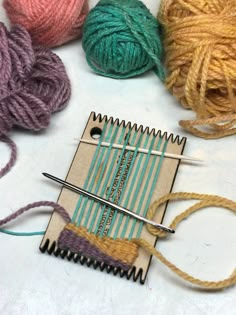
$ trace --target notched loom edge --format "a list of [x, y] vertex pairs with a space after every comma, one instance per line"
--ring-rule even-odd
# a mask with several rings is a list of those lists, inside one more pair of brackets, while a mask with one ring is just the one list
[[48, 237], [42, 245], [42, 242], [39, 248], [42, 253], [46, 253], [46, 252], [50, 255], [54, 254], [54, 256], [59, 257], [63, 258], [61, 259], [67, 258], [68, 261], [74, 261], [75, 263], [79, 263], [82, 265], [86, 265], [89, 267], [93, 267], [96, 271], [96, 269], [100, 269], [100, 271], [106, 271], [108, 274], [111, 273], [116, 276], [117, 275], [121, 277], [119, 278], [125, 278], [128, 280], [132, 279], [135, 282], [139, 280], [140, 284], [144, 284], [146, 279], [146, 275], [144, 278], [144, 273], [142, 268], [138, 269], [134, 266], [130, 269], [127, 271], [120, 268], [114, 267], [104, 263], [105, 262], [99, 262], [95, 260], [93, 260], [82, 255], [77, 254], [58, 248], [56, 244], [56, 241], [53, 241], [50, 245], [50, 239], [49, 241]]
[[179, 135], [175, 135], [172, 133], [164, 132], [160, 130], [156, 130], [155, 128], [144, 127], [143, 125], [137, 125], [136, 123], [132, 124], [130, 121], [126, 122], [123, 119], [121, 122], [119, 118], [108, 117], [107, 115], [103, 115], [100, 113], [96, 114], [95, 112], [91, 112], [90, 117], [94, 122], [99, 121], [97, 122], [102, 123], [104, 121], [109, 122], [113, 124], [117, 124], [117, 126], [122, 126], [126, 128], [129, 126], [129, 128], [133, 129], [136, 131], [140, 131], [149, 135], [153, 134], [156, 138], [157, 136], [173, 143], [178, 143], [176, 144], [181, 145], [186, 142], [187, 138], [185, 137], [180, 137]]

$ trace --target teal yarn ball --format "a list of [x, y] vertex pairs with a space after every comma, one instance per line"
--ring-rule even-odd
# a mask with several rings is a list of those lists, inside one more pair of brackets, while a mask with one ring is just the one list
[[83, 29], [83, 33], [82, 42], [83, 48], [86, 54], [86, 58], [89, 65], [97, 74], [113, 78], [127, 78], [139, 75], [153, 69], [162, 80], [164, 79], [164, 73], [161, 61], [163, 50], [160, 34], [160, 26], [157, 20], [150, 12], [146, 6], [140, 0], [101, 0], [90, 12], [87, 17]]

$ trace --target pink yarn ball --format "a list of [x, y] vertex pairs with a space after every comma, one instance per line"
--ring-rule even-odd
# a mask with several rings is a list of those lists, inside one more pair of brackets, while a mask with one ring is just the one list
[[33, 40], [38, 43], [49, 47], [53, 47], [61, 45], [82, 35], [82, 26], [87, 15], [88, 11], [88, 4], [87, 0], [4, 0], [3, 5], [12, 24], [18, 24], [24, 26], [28, 31], [30, 33]]

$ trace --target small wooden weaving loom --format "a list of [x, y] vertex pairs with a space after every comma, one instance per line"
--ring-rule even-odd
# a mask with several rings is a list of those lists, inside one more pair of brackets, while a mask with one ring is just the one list
[[[164, 153], [183, 154], [186, 138], [181, 139], [160, 131], [145, 129], [141, 126], [133, 125], [106, 116], [96, 115], [93, 111], [89, 118], [81, 140], [96, 140], [97, 142], [88, 144], [81, 141], [78, 147], [66, 178], [66, 181], [111, 201], [145, 217], [151, 203], [172, 190], [180, 159], [165, 157]], [[71, 222], [77, 227], [83, 227], [89, 233], [103, 239], [106, 235], [113, 240], [122, 239], [143, 238], [155, 247], [157, 238], [149, 233], [142, 222], [118, 212], [83, 196], [75, 193], [63, 187], [57, 202], [66, 209], [72, 218]], [[65, 257], [76, 262], [111, 272], [135, 281], [139, 279], [142, 285], [145, 281], [152, 256], [139, 247], [137, 257], [132, 265], [128, 269], [114, 259], [112, 264], [107, 260], [103, 261], [101, 257], [96, 259], [97, 249], [92, 248], [93, 254], [87, 254], [88, 241], [83, 247], [78, 244], [79, 252], [75, 252], [69, 247], [60, 248], [60, 239], [66, 224], [58, 213], [54, 211], [40, 246], [40, 250], [63, 258]], [[162, 223], [166, 206], [164, 204], [153, 219], [156, 223]], [[160, 156], [151, 154], [152, 150], [162, 151]], [[139, 148], [149, 149], [147, 153], [138, 152]], [[123, 148], [114, 148], [111, 144], [121, 144]], [[103, 147], [102, 142], [111, 143], [108, 147]], [[133, 151], [125, 148], [131, 146], [137, 148]]]

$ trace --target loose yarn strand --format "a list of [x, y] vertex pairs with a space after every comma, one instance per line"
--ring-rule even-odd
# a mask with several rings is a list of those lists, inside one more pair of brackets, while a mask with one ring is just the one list
[[[211, 118], [207, 119], [185, 120], [180, 120], [179, 125], [187, 130], [191, 133], [199, 137], [201, 137], [207, 139], [216, 139], [236, 134], [236, 127], [232, 128], [231, 127], [235, 126], [236, 122], [236, 115], [226, 115], [224, 116]], [[215, 130], [218, 130], [215, 132], [212, 131], [208, 132], [202, 131], [195, 127], [201, 126], [202, 125], [206, 125], [213, 126]], [[226, 120], [230, 121], [227, 124], [223, 125], [216, 125], [217, 123], [221, 123]], [[226, 127], [226, 130], [222, 130], [220, 129], [225, 129]]]
[[12, 231], [4, 229], [0, 229], [0, 233], [2, 233], [14, 236], [31, 236], [29, 237], [33, 236], [44, 235], [45, 233], [45, 231], [28, 232], [20, 232]]
[[71, 220], [69, 215], [65, 209], [58, 204], [54, 202], [46, 201], [41, 201], [37, 202], [31, 203], [21, 208], [12, 214], [11, 214], [5, 218], [0, 220], [0, 227], [8, 223], [13, 220], [14, 220], [25, 212], [29, 211], [29, 210], [44, 206], [51, 207], [53, 207], [55, 211], [57, 211], [65, 221], [67, 223], [69, 223]]
[[154, 42], [153, 44], [153, 37], [151, 33], [147, 32], [146, 28], [137, 20], [132, 21], [132, 16], [128, 16], [128, 13], [127, 15], [126, 21], [128, 28], [129, 26], [130, 31], [139, 42], [140, 44], [153, 61], [156, 66], [156, 71], [157, 75], [161, 78], [159, 79], [164, 80], [165, 76], [161, 61], [159, 57], [156, 52], [156, 51], [160, 51], [161, 54], [161, 43], [156, 42], [160, 45], [156, 45], [155, 49], [151, 47], [156, 43]]
[[202, 287], [208, 289], [214, 290], [218, 290], [226, 288], [236, 284], [236, 270], [227, 278], [223, 280], [219, 281], [204, 281], [194, 277], [183, 271], [176, 266], [164, 257], [161, 253], [145, 240], [143, 239], [133, 239], [134, 243], [138, 245], [157, 258], [166, 266], [176, 274], [183, 279], [191, 283]]
[[[185, 211], [179, 215], [174, 219], [170, 225], [170, 228], [175, 229], [180, 222], [188, 217], [193, 213], [201, 209], [212, 206], [221, 207], [226, 208], [236, 213], [236, 202], [219, 196], [202, 194], [179, 192], [181, 193], [171, 193], [164, 196], [152, 204], [148, 212], [147, 217], [149, 219], [153, 219], [154, 216], [160, 205], [168, 201], [179, 200], [188, 200], [197, 199], [201, 201], [190, 207]], [[229, 277], [223, 280], [219, 281], [204, 281], [194, 277], [183, 271], [176, 266], [168, 260], [156, 249], [144, 239], [132, 239], [135, 243], [143, 248], [148, 252], [156, 257], [165, 265], [175, 273], [183, 279], [191, 283], [208, 289], [217, 290], [229, 287], [236, 284], [236, 268], [233, 272]], [[153, 235], [163, 238], [167, 236], [167, 233], [156, 229], [151, 226], [152, 225], [147, 225], [148, 231]]]
[[0, 141], [5, 143], [9, 146], [11, 150], [11, 154], [9, 160], [5, 166], [4, 167], [0, 169], [0, 178], [4, 176], [12, 167], [15, 163], [17, 156], [17, 149], [16, 145], [10, 138], [6, 136], [2, 136], [1, 138], [0, 136]]

